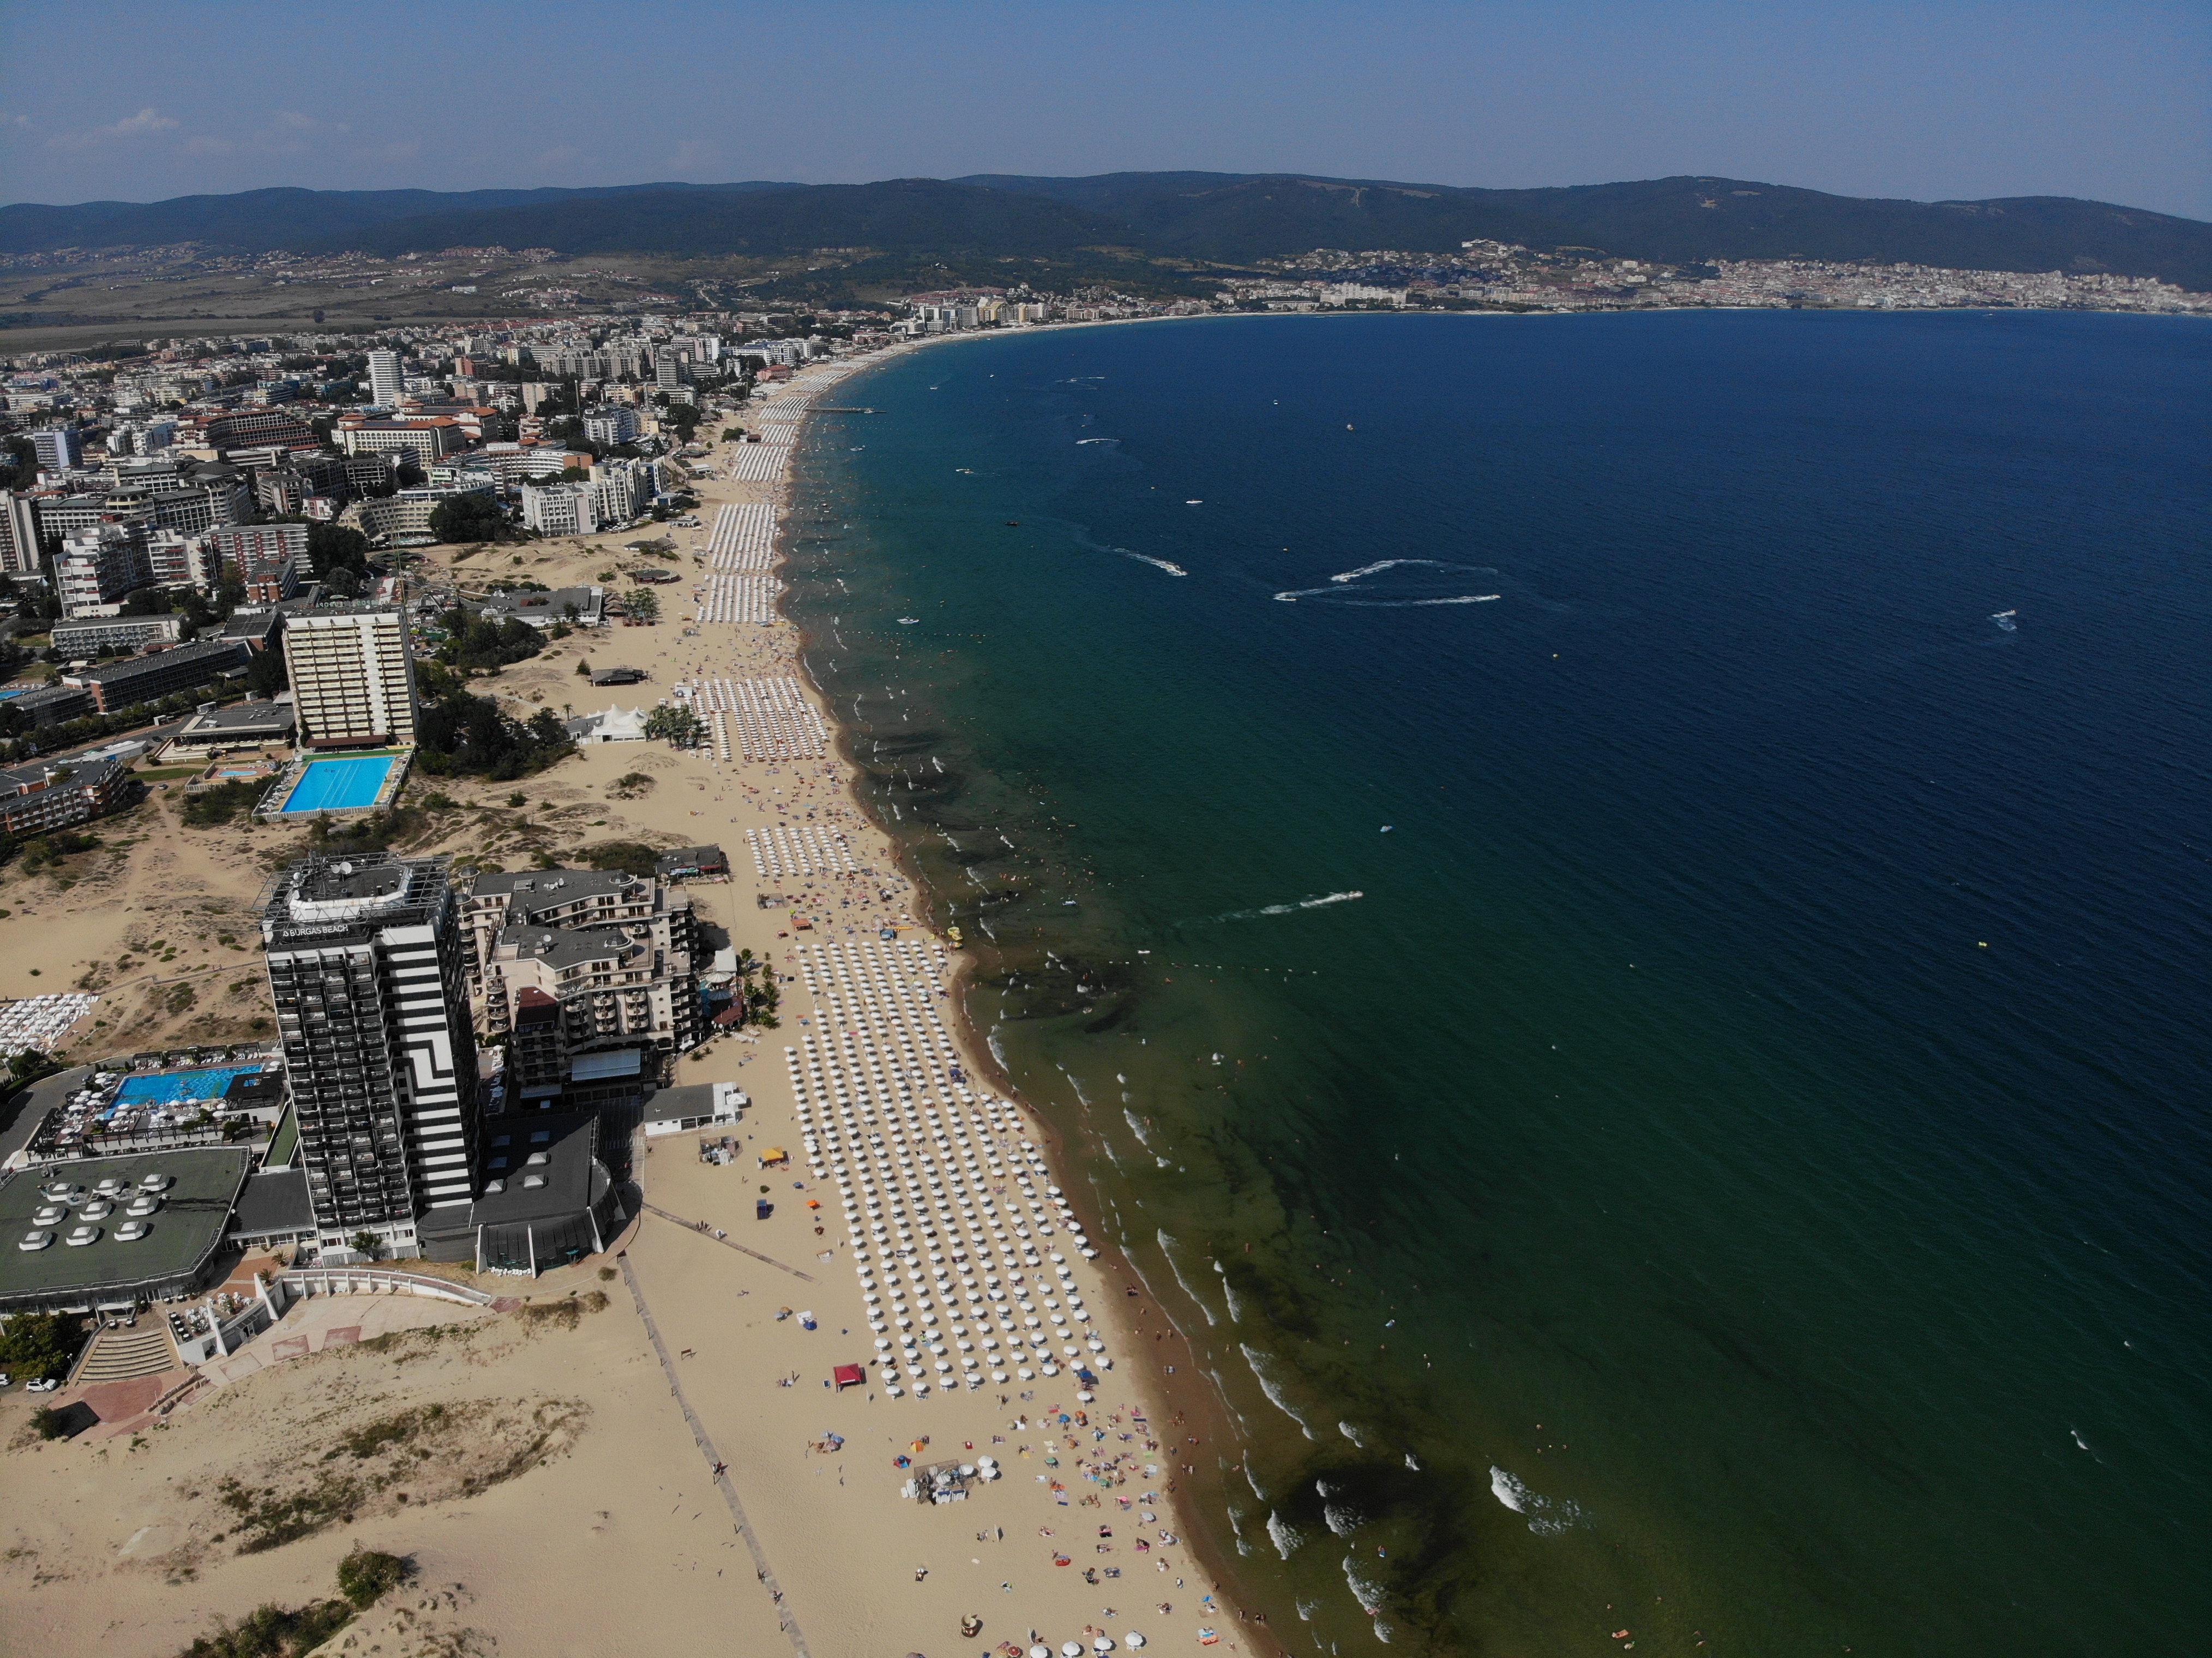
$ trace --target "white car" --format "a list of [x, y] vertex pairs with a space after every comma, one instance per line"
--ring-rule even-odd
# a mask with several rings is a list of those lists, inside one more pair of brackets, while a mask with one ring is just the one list
[[35, 1252], [49, 1247], [54, 1242], [55, 1236], [51, 1230], [34, 1230], [25, 1235], [17, 1246], [19, 1249], [27, 1252]]
[[34, 1380], [26, 1384], [26, 1390], [29, 1392], [40, 1393], [49, 1393], [57, 1390], [61, 1383], [56, 1379], [47, 1378]]
[[86, 1247], [96, 1242], [103, 1234], [104, 1229], [97, 1225], [80, 1224], [70, 1230], [64, 1241], [68, 1247]]
[[137, 1241], [146, 1236], [152, 1230], [149, 1224], [143, 1220], [133, 1219], [125, 1222], [118, 1227], [115, 1235], [117, 1241], [125, 1242]]

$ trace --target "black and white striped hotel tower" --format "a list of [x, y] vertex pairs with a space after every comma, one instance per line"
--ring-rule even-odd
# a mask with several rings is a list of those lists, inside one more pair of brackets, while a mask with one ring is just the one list
[[459, 914], [442, 859], [404, 859], [374, 853], [343, 859], [312, 858], [288, 867], [263, 899], [262, 922], [270, 981], [321, 1248], [346, 1249], [363, 1232], [377, 1238], [381, 1254], [416, 1256], [426, 1232], [466, 1221], [475, 1193], [478, 1077]]

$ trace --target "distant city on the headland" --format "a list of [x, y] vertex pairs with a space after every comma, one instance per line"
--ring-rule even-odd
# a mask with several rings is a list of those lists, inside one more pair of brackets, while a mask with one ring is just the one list
[[867, 311], [940, 326], [988, 319], [915, 314], [925, 295], [1013, 296], [1019, 322], [1224, 310], [1351, 307], [1571, 311], [1662, 306], [1919, 307], [1997, 307], [2197, 313], [2212, 310], [2212, 224], [2130, 208], [2051, 196], [1931, 203], [1858, 198], [1711, 176], [1513, 191], [1280, 175], [1174, 173], [1058, 179], [996, 174], [840, 186], [753, 183], [463, 192], [269, 190], [156, 202], [0, 207], [0, 329], [28, 344], [84, 344], [95, 331], [168, 321], [276, 328], [307, 322], [460, 324], [496, 318], [669, 311]]

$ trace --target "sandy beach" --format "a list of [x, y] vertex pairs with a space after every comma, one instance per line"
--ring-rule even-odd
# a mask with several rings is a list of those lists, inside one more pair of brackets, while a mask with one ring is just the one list
[[[1006, 1095], [955, 1013], [959, 957], [927, 931], [889, 841], [864, 814], [836, 746], [750, 761], [728, 721], [731, 748], [603, 744], [519, 785], [438, 781], [453, 806], [428, 813], [410, 853], [447, 852], [512, 868], [613, 841], [723, 846], [732, 879], [690, 888], [702, 920], [783, 974], [781, 1028], [722, 1036], [680, 1066], [679, 1083], [735, 1080], [750, 1097], [728, 1163], [703, 1161], [696, 1133], [646, 1141], [635, 1165], [647, 1208], [612, 1254], [532, 1282], [485, 1280], [527, 1305], [324, 1346], [238, 1376], [143, 1431], [40, 1445], [21, 1431], [28, 1401], [0, 1402], [14, 1494], [0, 1564], [0, 1622], [13, 1648], [166, 1655], [222, 1614], [326, 1594], [334, 1562], [356, 1539], [416, 1559], [417, 1582], [338, 1638], [333, 1649], [391, 1652], [796, 1651], [808, 1655], [1133, 1649], [1273, 1645], [1231, 1607], [1185, 1541], [1185, 1473], [1217, 1452], [1162, 1393], [1166, 1319], [1060, 1199], [1046, 1132]], [[106, 975], [100, 1042], [204, 1036], [211, 1006], [244, 1033], [267, 999], [257, 951], [230, 949], [252, 895], [298, 835], [270, 829], [184, 829], [158, 793], [114, 836], [145, 843], [87, 869], [70, 888], [14, 882], [0, 929], [1, 990], [22, 994]], [[826, 722], [788, 621], [713, 622], [672, 586], [658, 625], [581, 632], [473, 687], [515, 709], [644, 708], [709, 681], [792, 680]], [[437, 1403], [453, 1423], [404, 1502], [387, 1482], [311, 1537], [243, 1556], [210, 1490], [226, 1475], [289, 1491], [319, 1479], [325, 1445], [367, 1421]], [[463, 577], [510, 573], [558, 587], [630, 562], [636, 532], [486, 551], [459, 564]], [[699, 579], [720, 507], [787, 505], [787, 477], [732, 480], [734, 446], [718, 445], [698, 485], [702, 525], [654, 558]], [[991, 1458], [1001, 1474], [946, 1503], [902, 1497], [912, 1467]], [[844, 370], [828, 367], [759, 401], [740, 423], [784, 435]], [[522, 1444], [545, 1442], [488, 1485], [464, 1490], [473, 1443]], [[643, 669], [646, 683], [595, 693], [576, 674], [579, 662]], [[194, 967], [204, 1005], [160, 1020], [165, 982]], [[337, 1306], [305, 1303], [258, 1345]], [[747, 830], [783, 861], [759, 874]], [[865, 1365], [860, 1385], [830, 1386], [840, 1364]]]

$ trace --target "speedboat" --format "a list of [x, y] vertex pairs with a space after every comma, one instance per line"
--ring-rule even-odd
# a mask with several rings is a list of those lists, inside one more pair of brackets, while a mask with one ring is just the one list
[[921, 619], [908, 616], [897, 619], [901, 625], [918, 625]]

